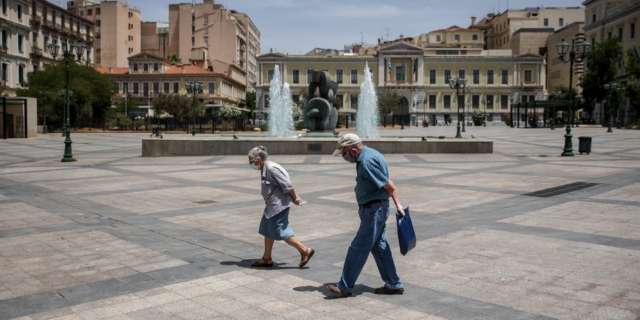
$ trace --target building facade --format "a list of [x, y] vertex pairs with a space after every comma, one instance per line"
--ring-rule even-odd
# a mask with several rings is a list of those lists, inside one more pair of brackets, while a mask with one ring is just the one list
[[640, 39], [637, 34], [640, 17], [640, 0], [625, 0], [613, 2], [601, 0], [590, 0], [583, 2], [585, 9], [585, 18], [584, 33], [587, 41], [594, 43], [599, 43], [604, 41], [613, 37], [618, 37], [624, 50], [630, 50], [637, 55], [640, 53]]
[[168, 55], [168, 33], [169, 27], [168, 23], [156, 22], [141, 22], [141, 52], [145, 52], [166, 58]]
[[[268, 113], [268, 97], [270, 83], [277, 65], [280, 71], [282, 84], [289, 82], [294, 101], [299, 99], [300, 93], [308, 88], [310, 71], [327, 71], [339, 85], [337, 96], [342, 106], [340, 112], [346, 114], [356, 113], [358, 96], [364, 77], [365, 63], [371, 70], [377, 91], [395, 90], [409, 106], [412, 124], [421, 122], [423, 118], [428, 118], [433, 122], [437, 117], [439, 122], [448, 117], [457, 120], [458, 104], [464, 103], [468, 110], [486, 110], [489, 114], [489, 121], [500, 125], [513, 102], [524, 102], [544, 99], [546, 93], [544, 59], [538, 55], [529, 54], [513, 57], [511, 50], [466, 50], [466, 48], [448, 48], [446, 54], [441, 53], [441, 48], [423, 48], [403, 42], [399, 42], [378, 49], [376, 55], [368, 56], [317, 56], [285, 55], [277, 53], [268, 53], [258, 57], [259, 77], [257, 88], [257, 102], [258, 112]], [[460, 102], [454, 90], [449, 87], [448, 80], [454, 77], [465, 78], [472, 91]]]
[[[585, 38], [583, 29], [584, 25], [584, 22], [576, 22], [558, 30], [549, 36], [548, 35], [546, 46], [549, 50], [548, 51], [547, 68], [548, 72], [547, 79], [547, 86], [550, 92], [555, 86], [560, 85], [569, 86], [570, 76], [570, 67], [569, 63], [565, 63], [560, 60], [557, 50], [557, 45], [563, 40], [570, 44], [572, 40], [580, 41]], [[579, 93], [583, 90], [578, 84], [579, 77], [584, 73], [584, 62], [579, 63], [575, 63], [572, 87], [575, 91]]]
[[[113, 98], [114, 103], [125, 101], [125, 94], [127, 99], [132, 100], [142, 109], [149, 109], [154, 96], [161, 93], [187, 95], [185, 84], [193, 81], [202, 83], [203, 89], [198, 95], [198, 99], [208, 107], [220, 106], [224, 104], [229, 104], [239, 107], [244, 107], [246, 103], [245, 99], [246, 83], [221, 73], [209, 71], [196, 66], [183, 64], [173, 65], [165, 58], [147, 53], [140, 53], [129, 58], [129, 68], [112, 68], [102, 67], [96, 68], [98, 71], [111, 77], [117, 90]], [[239, 73], [244, 74], [244, 71], [233, 65], [230, 74]]]
[[257, 80], [257, 66], [255, 58], [260, 52], [260, 34], [257, 27], [246, 14], [240, 13], [227, 9], [211, 0], [206, 0], [198, 4], [183, 3], [169, 5], [169, 12], [168, 54], [177, 54], [184, 63], [190, 63], [215, 72], [226, 72], [230, 65], [236, 65], [247, 73], [249, 90], [253, 89]]
[[[91, 50], [94, 40], [92, 31], [93, 27], [92, 22], [44, 0], [36, 1], [3, 0], [0, 15], [0, 27], [2, 34], [0, 49], [0, 70], [2, 91], [2, 95], [14, 96], [16, 89], [24, 86], [27, 80], [27, 73], [42, 68], [45, 64], [54, 63], [53, 58], [47, 51], [47, 46], [55, 40], [60, 46], [64, 43], [74, 44], [78, 41], [82, 41], [88, 49], [83, 56], [81, 63], [92, 65], [94, 59]], [[56, 58], [60, 59], [60, 55]]]
[[106, 0], [100, 2], [96, 2], [88, 0], [76, 0], [67, 2], [68, 10], [95, 23], [93, 32], [95, 36], [94, 52], [95, 58], [95, 65], [99, 67], [128, 67], [128, 57], [137, 54], [141, 52], [141, 21], [140, 10], [135, 7], [131, 7], [126, 3], [118, 1]]

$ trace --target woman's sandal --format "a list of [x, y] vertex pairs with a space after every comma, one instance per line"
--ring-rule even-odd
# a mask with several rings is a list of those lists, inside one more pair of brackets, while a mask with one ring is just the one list
[[252, 267], [271, 267], [273, 266], [273, 262], [271, 258], [267, 259], [263, 258], [253, 261], [251, 264]]
[[302, 255], [300, 264], [299, 265], [300, 268], [303, 268], [309, 261], [314, 254], [315, 252], [315, 250], [311, 248], [307, 248], [311, 251], [308, 251], [308, 253], [304, 255]]

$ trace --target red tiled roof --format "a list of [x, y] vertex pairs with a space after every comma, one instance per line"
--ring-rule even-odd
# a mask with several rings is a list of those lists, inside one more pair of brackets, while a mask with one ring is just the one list
[[217, 73], [195, 66], [191, 65], [174, 65], [176, 66], [172, 66], [165, 71], [165, 74], [182, 74], [182, 70], [184, 67], [184, 74], [195, 75], [201, 74], [200, 75], [206, 74], [213, 75]]
[[[112, 69], [111, 74], [123, 75], [129, 73], [129, 68], [125, 67], [118, 67], [114, 68], [110, 68]], [[109, 69], [108, 67], [96, 67], [95, 69], [99, 72], [103, 74], [110, 74]]]

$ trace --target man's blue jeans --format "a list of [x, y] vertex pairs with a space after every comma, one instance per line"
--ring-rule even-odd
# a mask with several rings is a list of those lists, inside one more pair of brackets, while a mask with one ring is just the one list
[[369, 253], [373, 255], [382, 279], [385, 283], [385, 287], [392, 289], [398, 289], [403, 287], [401, 282], [397, 274], [391, 251], [385, 237], [386, 223], [389, 213], [389, 202], [381, 203], [372, 204], [370, 208], [360, 208], [358, 212], [360, 217], [361, 223], [358, 231], [348, 250], [341, 279], [337, 285], [343, 292], [352, 292], [356, 281], [364, 266], [367, 260]]

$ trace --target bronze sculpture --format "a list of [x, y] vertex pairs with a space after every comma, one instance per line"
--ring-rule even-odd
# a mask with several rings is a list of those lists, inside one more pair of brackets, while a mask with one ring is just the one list
[[312, 131], [332, 131], [336, 128], [338, 117], [337, 110], [332, 106], [332, 102], [336, 94], [338, 88], [338, 84], [330, 80], [330, 76], [328, 72], [324, 71], [313, 71], [312, 80], [309, 84], [309, 92], [307, 97], [302, 101], [303, 119], [308, 129]]

